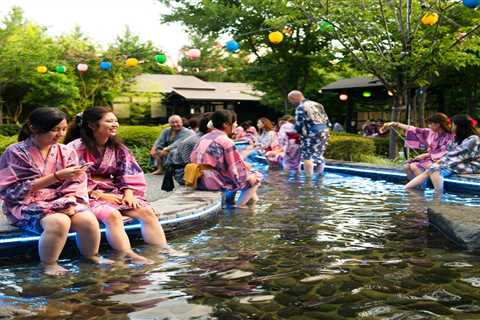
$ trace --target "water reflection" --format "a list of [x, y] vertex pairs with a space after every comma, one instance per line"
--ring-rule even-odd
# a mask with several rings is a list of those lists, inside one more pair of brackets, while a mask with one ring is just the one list
[[109, 267], [99, 268], [78, 260], [65, 260], [73, 274], [59, 279], [45, 278], [36, 263], [6, 265], [1, 269], [0, 294], [0, 317], [16, 319], [215, 319], [331, 319], [354, 318], [381, 319], [426, 319], [447, 318], [475, 319], [480, 317], [480, 258], [452, 247], [443, 238], [427, 227], [425, 208], [435, 202], [480, 206], [480, 198], [447, 195], [441, 199], [435, 198], [431, 192], [405, 192], [400, 185], [349, 176], [330, 174], [323, 178], [307, 180], [301, 176], [272, 172], [261, 191], [262, 202], [253, 210], [226, 210], [217, 224], [195, 234], [175, 239], [172, 245], [181, 250], [191, 252], [191, 257], [167, 259], [140, 245], [135, 246], [145, 255], [157, 261], [154, 265], [143, 267], [119, 263]]

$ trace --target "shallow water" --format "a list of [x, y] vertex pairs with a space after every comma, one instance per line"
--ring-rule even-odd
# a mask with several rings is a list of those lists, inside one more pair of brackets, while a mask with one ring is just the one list
[[[375, 319], [480, 319], [480, 258], [454, 248], [437, 233], [427, 227], [424, 212], [428, 202], [436, 201], [431, 193], [405, 193], [399, 185], [362, 178], [332, 174], [316, 181], [307, 181], [273, 172], [260, 191], [261, 202], [255, 210], [228, 210], [211, 226], [195, 234], [174, 239], [171, 243], [178, 249], [189, 251], [192, 256], [185, 258], [162, 258], [140, 244], [135, 245], [139, 250], [157, 261], [155, 265], [144, 267], [119, 263], [112, 267], [99, 268], [78, 260], [63, 259], [62, 263], [72, 271], [71, 275], [57, 279], [42, 276], [38, 263], [12, 264], [1, 267], [0, 296], [0, 318], [29, 319], [328, 319], [358, 318]], [[480, 206], [479, 198], [448, 195], [442, 201]]]

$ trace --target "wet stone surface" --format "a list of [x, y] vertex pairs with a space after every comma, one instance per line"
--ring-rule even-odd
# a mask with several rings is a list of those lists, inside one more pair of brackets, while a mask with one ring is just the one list
[[[261, 201], [256, 209], [226, 210], [217, 222], [196, 233], [175, 238], [171, 242], [174, 248], [191, 252], [189, 257], [165, 257], [140, 242], [134, 243], [137, 250], [155, 261], [153, 265], [141, 266], [118, 261], [112, 266], [94, 266], [79, 260], [64, 259], [60, 263], [72, 271], [69, 275], [56, 279], [43, 276], [38, 264], [13, 261], [2, 265], [0, 285], [0, 319], [260, 319], [476, 319], [480, 319], [480, 258], [476, 255], [456, 249], [441, 235], [428, 227], [425, 211], [432, 199], [430, 194], [404, 193], [401, 186], [367, 179], [330, 174], [319, 180], [309, 181], [272, 172], [260, 192]], [[480, 206], [479, 199], [447, 196], [445, 201]], [[102, 253], [107, 257], [118, 259], [106, 248]]]

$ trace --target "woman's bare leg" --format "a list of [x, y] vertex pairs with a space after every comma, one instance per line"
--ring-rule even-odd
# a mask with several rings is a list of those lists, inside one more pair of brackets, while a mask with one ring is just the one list
[[440, 194], [443, 193], [444, 184], [444, 180], [439, 171], [434, 171], [430, 176], [431, 180], [436, 192]]
[[41, 225], [43, 229], [38, 246], [40, 260], [41, 260], [44, 266], [44, 273], [50, 275], [62, 275], [68, 272], [68, 270], [58, 265], [57, 261], [65, 245], [70, 227], [70, 218], [66, 215], [62, 213], [49, 214], [41, 220]]
[[167, 242], [165, 234], [161, 225], [155, 213], [152, 208], [146, 207], [128, 211], [125, 214], [132, 218], [139, 220], [141, 224], [143, 240], [147, 243], [158, 247], [161, 249], [161, 253], [165, 253], [174, 256], [187, 256], [188, 253], [175, 250], [170, 247]]
[[312, 160], [304, 160], [304, 172], [306, 177], [312, 177], [313, 175], [314, 169], [314, 165]]
[[134, 262], [137, 263], [152, 264], [153, 261], [135, 253], [132, 249], [130, 243], [128, 236], [125, 231], [123, 221], [122, 215], [119, 211], [115, 210], [109, 214], [107, 218], [102, 221], [106, 226], [107, 241], [112, 248], [123, 253], [128, 257]]
[[253, 200], [255, 203], [258, 199], [257, 194], [257, 190], [258, 186], [254, 186], [245, 190], [242, 190], [238, 200], [237, 201], [237, 206], [240, 207], [245, 207], [250, 200]]
[[424, 172], [422, 173], [413, 179], [405, 185], [405, 189], [411, 189], [423, 184], [430, 176], [431, 175], [427, 172]]
[[99, 224], [95, 216], [92, 212], [88, 211], [78, 213], [71, 217], [71, 229], [77, 233], [76, 240], [77, 245], [80, 251], [84, 257], [96, 263], [102, 263], [109, 264], [113, 263], [113, 261], [99, 257], [98, 253], [101, 237], [99, 226]]

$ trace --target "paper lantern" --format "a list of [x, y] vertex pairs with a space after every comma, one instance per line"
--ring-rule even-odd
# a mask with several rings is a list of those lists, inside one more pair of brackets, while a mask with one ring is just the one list
[[339, 96], [339, 100], [342, 101], [347, 101], [349, 98], [350, 97], [346, 94], [340, 94]]
[[67, 69], [66, 67], [62, 65], [59, 65], [55, 67], [55, 71], [58, 73], [64, 73], [68, 70]]
[[78, 64], [77, 66], [77, 70], [80, 72], [86, 72], [88, 69], [88, 65], [86, 64], [80, 63], [82, 64]]
[[156, 62], [157, 62], [161, 64], [165, 63], [167, 59], [166, 55], [162, 53], [158, 54], [155, 57]]
[[279, 31], [273, 31], [275, 32], [271, 32], [268, 36], [269, 41], [273, 44], [278, 44], [282, 42], [284, 37], [282, 33]]
[[195, 60], [201, 57], [201, 51], [199, 49], [193, 48], [194, 49], [189, 49], [187, 52], [187, 57], [191, 60]]
[[463, 0], [464, 7], [465, 6], [469, 8], [472, 8], [473, 9], [480, 6], [480, 0]]
[[372, 96], [372, 92], [370, 91], [364, 91], [362, 94], [362, 96], [366, 98], [370, 98]]
[[46, 66], [42, 65], [40, 65], [36, 67], [36, 71], [41, 74], [45, 74], [48, 70]]
[[322, 32], [329, 32], [333, 31], [334, 27], [330, 22], [326, 21], [322, 21], [322, 22], [319, 27], [319, 30]]
[[434, 25], [438, 22], [439, 18], [438, 14], [433, 12], [427, 12], [421, 19], [421, 23], [425, 25], [433, 26]]
[[233, 53], [239, 50], [240, 46], [238, 42], [234, 40], [229, 40], [225, 45], [226, 50]]
[[111, 70], [112, 66], [112, 63], [108, 61], [103, 61], [101, 62], [100, 62], [99, 66], [101, 70], [106, 71]]
[[388, 95], [393, 97], [394, 96], [394, 92], [393, 92], [389, 90], [388, 91], [387, 93]]
[[139, 63], [137, 59], [135, 58], [128, 58], [126, 61], [127, 66], [130, 67], [134, 67], [138, 66], [138, 62]]

